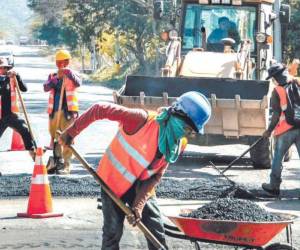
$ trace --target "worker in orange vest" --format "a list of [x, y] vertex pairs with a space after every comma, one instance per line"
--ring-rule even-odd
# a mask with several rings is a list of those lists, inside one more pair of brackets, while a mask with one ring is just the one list
[[[116, 195], [131, 206], [135, 216], [127, 218], [130, 224], [135, 225], [138, 220], [142, 221], [154, 235], [167, 249], [162, 218], [155, 197], [154, 187], [159, 183], [169, 164], [175, 162], [187, 143], [186, 136], [193, 131], [203, 134], [203, 127], [210, 117], [211, 113], [211, 108], [207, 99], [198, 92], [187, 92], [181, 96], [171, 107], [161, 108], [159, 113], [153, 113], [140, 109], [132, 109], [110, 103], [99, 103], [94, 105], [76, 120], [73, 125], [63, 132], [59, 139], [61, 144], [70, 145], [75, 137], [95, 120], [106, 119], [119, 122], [119, 130], [104, 154], [97, 169], [97, 174]], [[124, 214], [107, 194], [102, 189], [102, 208], [104, 220], [102, 243], [102, 250], [119, 249], [119, 243], [123, 232]], [[148, 249], [156, 249], [149, 240]]]
[[[28, 150], [33, 160], [35, 156], [34, 148], [33, 139], [29, 131], [28, 126], [24, 120], [20, 118], [17, 114], [19, 111], [16, 84], [18, 84], [20, 91], [27, 92], [27, 86], [22, 80], [19, 74], [18, 74], [12, 69], [12, 65], [9, 65], [7, 59], [3, 58], [0, 58], [0, 138], [7, 127], [15, 129], [21, 136], [25, 145], [25, 149]], [[16, 78], [17, 82], [14, 82]]]
[[[71, 124], [78, 115], [79, 107], [77, 93], [77, 89], [81, 84], [81, 79], [75, 72], [68, 67], [70, 62], [71, 56], [69, 51], [61, 49], [57, 51], [55, 56], [56, 60], [56, 64], [58, 71], [49, 75], [47, 82], [44, 85], [44, 92], [50, 92], [48, 104], [49, 124], [49, 131], [53, 141], [56, 136], [56, 130], [58, 129], [63, 130]], [[56, 169], [58, 174], [69, 174], [71, 169], [71, 165], [70, 161], [72, 156], [71, 150], [67, 147], [62, 147], [56, 142], [54, 145], [55, 162], [54, 169]], [[61, 91], [63, 87], [63, 97], [61, 99]], [[48, 171], [53, 171], [53, 169], [48, 169]], [[60, 103], [62, 100], [61, 106], [60, 108]]]
[[274, 63], [268, 70], [268, 75], [267, 80], [272, 79], [276, 86], [273, 91], [271, 99], [272, 111], [272, 118], [267, 130], [263, 133], [263, 137], [267, 138], [271, 136], [272, 132], [275, 138], [275, 145], [274, 154], [272, 162], [270, 178], [270, 183], [263, 183], [262, 188], [267, 192], [273, 195], [278, 196], [280, 193], [280, 185], [282, 181], [281, 177], [282, 167], [283, 169], [282, 162], [285, 155], [294, 142], [298, 151], [300, 157], [300, 129], [295, 127], [287, 122], [285, 110], [286, 111], [288, 107], [288, 102], [286, 88], [294, 81], [299, 82], [292, 77], [289, 73], [287, 68], [282, 64], [278, 63]]

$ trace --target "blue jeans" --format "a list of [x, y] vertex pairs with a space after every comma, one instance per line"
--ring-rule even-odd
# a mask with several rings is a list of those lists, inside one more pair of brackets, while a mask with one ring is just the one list
[[273, 189], [279, 189], [281, 181], [282, 181], [281, 176], [283, 165], [282, 167], [282, 162], [286, 153], [292, 145], [293, 144], [295, 143], [298, 152], [299, 158], [300, 156], [300, 129], [292, 129], [278, 136], [276, 139], [274, 154], [271, 170], [270, 179], [270, 183]]
[[[119, 244], [123, 231], [125, 215], [109, 196], [102, 189], [101, 193], [102, 203], [102, 208], [104, 220], [102, 242], [101, 250], [119, 250]], [[144, 224], [158, 240], [162, 244], [167, 248], [165, 238], [165, 233], [162, 220], [160, 211], [157, 204], [156, 199], [152, 196], [147, 202], [143, 210], [142, 215], [142, 221]], [[130, 205], [132, 204], [135, 196], [135, 192], [132, 188], [129, 192], [131, 193], [127, 197], [122, 199], [122, 200]], [[156, 250], [152, 243], [147, 239], [148, 249], [151, 250]]]

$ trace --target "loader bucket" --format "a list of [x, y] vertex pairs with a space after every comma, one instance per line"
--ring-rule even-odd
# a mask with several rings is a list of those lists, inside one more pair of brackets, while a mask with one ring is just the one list
[[207, 98], [211, 98], [211, 94], [215, 94], [217, 98], [226, 99], [234, 99], [235, 95], [239, 95], [241, 99], [256, 100], [262, 100], [265, 95], [267, 95], [269, 87], [269, 81], [242, 80], [219, 78], [197, 78], [175, 77], [155, 77], [137, 76], [129, 75], [126, 80], [124, 96], [140, 96], [140, 92], [144, 92], [145, 96], [153, 96], [162, 97], [164, 92], [168, 93], [168, 96], [173, 97], [177, 97], [188, 91], [198, 91], [205, 95]]
[[186, 92], [191, 91], [198, 91], [205, 95], [209, 100], [212, 106], [212, 116], [205, 128], [205, 133], [216, 134], [221, 134], [227, 137], [237, 137], [245, 135], [256, 136], [260, 136], [267, 127], [268, 117], [268, 111], [269, 103], [268, 101], [269, 81], [241, 80], [225, 78], [199, 78], [177, 77], [159, 77], [137, 76], [132, 75], [127, 76], [125, 84], [119, 92], [114, 92], [114, 101], [119, 104], [129, 107], [138, 107], [150, 110], [156, 110], [158, 107], [171, 105], [177, 97]]

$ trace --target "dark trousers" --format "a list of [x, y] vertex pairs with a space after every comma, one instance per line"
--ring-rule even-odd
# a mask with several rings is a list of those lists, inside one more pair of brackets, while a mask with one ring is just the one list
[[12, 113], [11, 115], [8, 115], [0, 119], [0, 138], [8, 127], [9, 127], [16, 130], [21, 136], [23, 140], [26, 150], [33, 150], [34, 148], [31, 136], [28, 128], [27, 125], [24, 120], [18, 117], [17, 114]]
[[[101, 194], [102, 202], [102, 208], [104, 220], [103, 230], [102, 245], [101, 250], [119, 250], [119, 244], [121, 237], [123, 233], [123, 227], [125, 215], [117, 206], [111, 198], [102, 190]], [[165, 234], [161, 214], [157, 204], [156, 199], [152, 196], [147, 202], [143, 210], [142, 215], [142, 221], [144, 224], [158, 240], [162, 244], [168, 249], [166, 245]], [[134, 196], [130, 195], [132, 197], [123, 198], [122, 200], [127, 203], [131, 206]], [[147, 238], [148, 250], [157, 250], [149, 240]]]

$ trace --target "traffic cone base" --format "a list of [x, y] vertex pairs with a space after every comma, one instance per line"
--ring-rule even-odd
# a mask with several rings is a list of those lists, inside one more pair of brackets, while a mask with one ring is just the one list
[[38, 148], [36, 152], [36, 156], [34, 169], [31, 181], [30, 194], [29, 196], [27, 212], [25, 213], [18, 213], [17, 215], [18, 217], [35, 218], [46, 218], [63, 216], [63, 213], [53, 213], [51, 192], [46, 168], [42, 160], [42, 156], [43, 152], [42, 148]]
[[35, 219], [44, 218], [59, 217], [63, 216], [63, 213], [51, 213], [39, 214], [35, 214], [21, 213], [17, 213], [18, 218], [19, 217], [28, 218], [37, 218]]
[[25, 148], [22, 137], [21, 136], [17, 131], [13, 130], [12, 137], [11, 147], [11, 151], [21, 151], [25, 150]]

